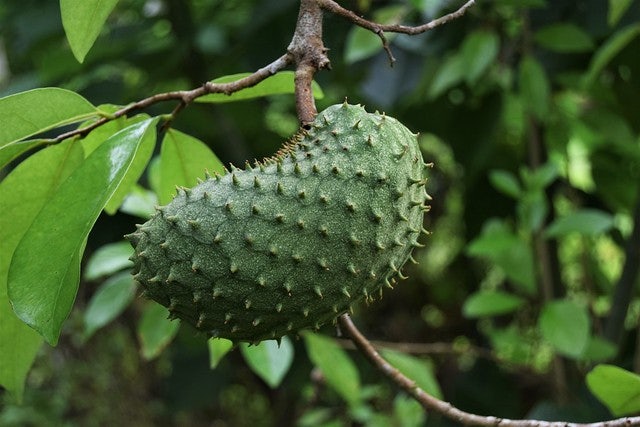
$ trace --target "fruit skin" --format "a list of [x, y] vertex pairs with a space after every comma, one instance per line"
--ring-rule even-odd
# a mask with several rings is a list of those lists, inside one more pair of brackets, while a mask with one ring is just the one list
[[134, 279], [144, 288], [144, 295], [168, 307], [171, 318], [180, 318], [211, 336], [251, 342], [277, 338], [307, 328], [316, 328], [351, 308], [351, 304], [364, 299], [369, 300], [403, 276], [400, 270], [409, 258], [423, 228], [423, 217], [427, 201], [425, 167], [415, 136], [396, 119], [344, 103], [330, 107], [318, 115], [308, 131], [302, 131], [275, 155], [243, 170], [235, 168], [222, 177], [209, 178], [192, 189], [179, 189], [176, 198], [166, 206], [158, 207], [155, 216], [127, 237], [134, 247]]

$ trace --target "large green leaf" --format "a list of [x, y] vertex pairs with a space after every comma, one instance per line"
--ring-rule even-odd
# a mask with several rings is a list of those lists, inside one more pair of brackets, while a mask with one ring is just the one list
[[38, 214], [16, 248], [9, 271], [9, 296], [18, 317], [38, 331], [52, 346], [57, 343], [63, 322], [69, 314], [77, 291], [80, 255], [87, 236], [101, 211], [124, 177], [144, 139], [155, 137], [155, 118], [131, 126], [116, 134], [98, 148], [65, 180]]
[[589, 341], [590, 319], [586, 308], [572, 301], [566, 300], [560, 300], [546, 303], [541, 313], [539, 320], [539, 327], [543, 337], [560, 353], [572, 357], [576, 358], [580, 357], [587, 347]]
[[136, 285], [131, 274], [127, 271], [113, 276], [104, 282], [98, 289], [91, 299], [84, 314], [84, 331], [83, 338], [87, 339], [93, 335], [97, 330], [105, 326], [123, 312], [135, 296]]
[[324, 336], [312, 333], [305, 333], [303, 336], [309, 358], [322, 372], [327, 383], [346, 401], [353, 406], [359, 401], [361, 389], [359, 374], [353, 362], [342, 348], [333, 340]]
[[568, 23], [554, 23], [539, 30], [535, 33], [534, 37], [537, 43], [541, 46], [552, 51], [563, 53], [572, 53], [589, 51], [594, 48], [594, 44], [590, 36], [574, 24]]
[[100, 111], [84, 98], [76, 93], [68, 90], [57, 88], [40, 88], [8, 96], [0, 99], [0, 143], [0, 147], [60, 126], [81, 121], [100, 115]]
[[578, 233], [591, 236], [597, 235], [605, 232], [612, 228], [614, 224], [614, 219], [610, 213], [594, 209], [582, 209], [555, 220], [550, 224], [545, 232], [546, 237], [554, 237], [566, 235], [572, 233]]
[[154, 302], [150, 302], [145, 308], [137, 330], [141, 346], [141, 353], [144, 359], [150, 360], [160, 355], [165, 348], [171, 343], [178, 331], [180, 326], [180, 322], [176, 320], [172, 321], [168, 319], [169, 312], [166, 308]]
[[16, 142], [0, 147], [0, 170], [12, 161], [21, 155], [30, 150], [46, 143], [48, 141], [45, 139], [37, 139], [33, 140], [20, 141]]
[[[295, 73], [291, 71], [282, 71], [270, 77], [251, 87], [243, 89], [230, 95], [226, 95], [222, 93], [209, 94], [196, 99], [196, 102], [219, 103], [238, 101], [273, 95], [286, 94], [293, 94], [295, 89], [294, 80]], [[214, 83], [227, 83], [239, 80], [250, 75], [252, 73], [238, 73], [240, 74], [229, 75], [218, 78], [212, 81]], [[320, 99], [325, 97], [319, 85], [314, 80], [311, 87], [315, 98]]]
[[94, 280], [101, 277], [115, 273], [125, 268], [133, 266], [129, 258], [134, 252], [130, 243], [125, 241], [111, 243], [103, 246], [94, 252], [88, 261], [84, 269], [84, 276], [85, 280]]
[[246, 343], [240, 344], [240, 349], [244, 359], [255, 374], [261, 378], [272, 388], [278, 387], [290, 367], [293, 360], [294, 352], [293, 346], [287, 337], [283, 337], [280, 343], [273, 340], [263, 341], [257, 345], [253, 346]]
[[610, 365], [597, 365], [586, 377], [587, 384], [592, 393], [603, 403], [606, 405], [614, 416], [618, 416], [629, 415], [640, 412], [640, 376], [616, 366]]
[[464, 77], [467, 83], [471, 85], [477, 81], [495, 60], [499, 51], [499, 37], [494, 31], [480, 30], [471, 33], [466, 37], [461, 49], [461, 59], [465, 72]]
[[108, 16], [116, 5], [119, 0], [60, 0], [60, 6], [63, 26], [70, 46], [74, 55], [79, 62], [83, 62], [86, 55], [94, 43], [101, 31]]
[[22, 162], [0, 184], [0, 384], [20, 400], [22, 395], [26, 375], [43, 340], [36, 332], [16, 317], [10, 305], [7, 293], [7, 279], [10, 262], [16, 247], [38, 213], [56, 191], [58, 187], [84, 159], [82, 147], [73, 141], [68, 141], [55, 146], [47, 147]]
[[525, 300], [515, 295], [500, 291], [479, 291], [468, 297], [463, 306], [463, 313], [466, 318], [474, 318], [496, 316], [510, 313], [516, 310], [524, 304]]
[[176, 186], [193, 187], [199, 178], [204, 178], [206, 172], [223, 174], [225, 169], [222, 163], [206, 144], [195, 138], [171, 128], [167, 133], [162, 144], [159, 169], [160, 193], [158, 197], [161, 204], [166, 204], [175, 196]]
[[406, 376], [415, 382], [415, 384], [429, 394], [439, 399], [442, 399], [442, 392], [435, 377], [432, 364], [427, 360], [418, 358], [404, 353], [388, 349], [381, 350], [382, 356], [393, 366]]

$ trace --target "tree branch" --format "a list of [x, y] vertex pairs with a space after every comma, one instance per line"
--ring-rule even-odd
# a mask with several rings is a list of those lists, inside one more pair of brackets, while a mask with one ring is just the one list
[[425, 410], [435, 412], [464, 425], [484, 426], [491, 427], [497, 426], [506, 427], [607, 427], [640, 426], [640, 417], [630, 417], [588, 424], [582, 424], [562, 422], [552, 422], [533, 420], [514, 420], [488, 416], [482, 416], [465, 412], [444, 401], [438, 399], [430, 395], [416, 385], [414, 381], [404, 375], [380, 356], [371, 343], [359, 331], [348, 314], [343, 314], [338, 319], [342, 332], [349, 336], [353, 343], [374, 366], [395, 384], [411, 396], [423, 406]]
[[372, 32], [378, 35], [389, 58], [391, 66], [396, 61], [392, 53], [384, 33], [389, 32], [399, 33], [411, 35], [417, 35], [433, 29], [460, 17], [475, 3], [475, 0], [469, 0], [457, 10], [427, 23], [417, 26], [409, 26], [398, 24], [381, 24], [370, 21], [341, 6], [333, 0], [316, 0], [317, 4], [322, 8], [330, 12], [343, 17], [355, 24]]
[[176, 100], [180, 101], [171, 114], [169, 120], [173, 119], [179, 112], [196, 99], [205, 95], [215, 93], [222, 93], [230, 95], [243, 89], [254, 86], [283, 69], [293, 62], [293, 57], [288, 52], [268, 65], [243, 78], [233, 82], [225, 83], [216, 83], [208, 82], [195, 89], [182, 91], [174, 91], [157, 94], [146, 98], [128, 105], [108, 116], [104, 116], [88, 126], [70, 131], [59, 135], [47, 142], [54, 144], [75, 136], [85, 136], [90, 132], [108, 122], [127, 115], [133, 111], [143, 109], [160, 102]]

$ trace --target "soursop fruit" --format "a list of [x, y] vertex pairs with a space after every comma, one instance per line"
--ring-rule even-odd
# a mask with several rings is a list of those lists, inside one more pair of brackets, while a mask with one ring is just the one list
[[211, 336], [251, 342], [278, 338], [305, 328], [315, 328], [349, 310], [352, 304], [364, 299], [371, 300], [403, 277], [401, 269], [419, 242], [427, 200], [425, 166], [415, 135], [397, 120], [382, 114], [367, 113], [363, 107], [344, 104], [331, 106], [319, 114], [309, 129], [301, 131], [274, 156], [242, 169], [232, 168], [226, 175], [210, 178], [191, 189], [180, 189], [172, 202], [157, 208], [156, 215], [127, 237], [134, 247], [134, 278], [142, 287], [146, 296], [167, 307], [171, 317], [182, 319]]

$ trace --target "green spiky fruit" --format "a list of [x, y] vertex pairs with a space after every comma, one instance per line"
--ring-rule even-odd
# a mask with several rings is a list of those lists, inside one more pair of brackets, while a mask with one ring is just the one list
[[362, 299], [370, 300], [403, 276], [400, 270], [418, 244], [426, 207], [425, 168], [415, 135], [395, 119], [346, 104], [333, 106], [320, 113], [308, 131], [302, 131], [274, 156], [244, 170], [234, 168], [224, 176], [211, 178], [191, 189], [182, 189], [171, 203], [158, 209], [156, 215], [128, 236], [134, 247], [134, 276], [144, 289], [144, 294], [168, 308], [172, 317], [180, 318], [212, 336], [252, 342], [274, 338], [331, 321]]

